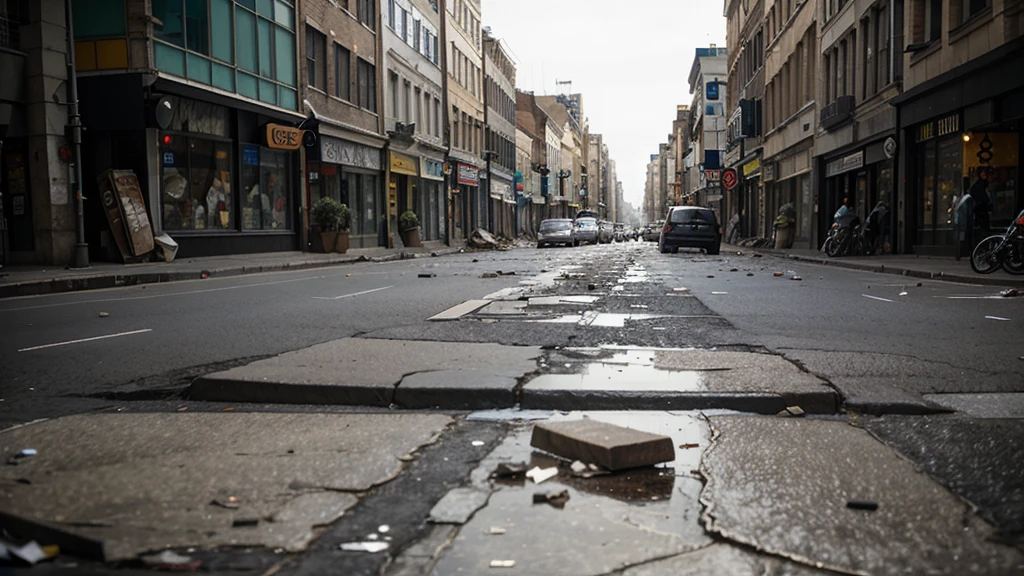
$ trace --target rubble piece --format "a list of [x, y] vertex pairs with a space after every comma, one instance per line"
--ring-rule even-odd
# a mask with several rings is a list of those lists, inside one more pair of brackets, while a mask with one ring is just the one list
[[595, 290], [596, 288], [596, 284], [590, 283], [587, 286], [588, 290]]
[[259, 518], [237, 518], [233, 520], [232, 525], [233, 528], [246, 527], [254, 527], [258, 526], [259, 522]]
[[534, 481], [534, 483], [539, 484], [557, 475], [558, 471], [557, 467], [552, 467], [543, 469], [539, 467], [535, 467], [525, 473], [526, 476]]
[[343, 543], [339, 546], [340, 550], [373, 553], [377, 553], [386, 550], [390, 547], [390, 543], [386, 542], [377, 542], [370, 541], [366, 542], [355, 542]]
[[1021, 296], [1021, 292], [1019, 290], [1011, 288], [1000, 293], [1002, 297], [1016, 297]]
[[850, 499], [847, 503], [847, 508], [862, 510], [873, 511], [878, 510], [878, 503], [874, 501], [866, 500]]
[[482, 532], [486, 535], [505, 535], [508, 531], [504, 528], [495, 526], [493, 526]]
[[754, 276], [754, 274], [752, 273], [747, 273], [747, 276], [750, 277]]
[[390, 532], [390, 526], [385, 524], [384, 525], [380, 525], [378, 528], [378, 532], [382, 534], [386, 534], [386, 533]]
[[98, 316], [101, 318], [109, 317], [109, 313], [107, 312], [100, 312]]
[[524, 474], [528, 468], [525, 463], [500, 463], [491, 474], [491, 478], [510, 478]]
[[471, 444], [472, 446], [477, 447], [482, 446], [486, 443], [485, 442], [477, 440], [478, 441], [472, 441]]
[[146, 566], [156, 570], [173, 571], [193, 571], [198, 569], [202, 563], [200, 560], [194, 560], [188, 556], [181, 555], [169, 550], [166, 550], [157, 554], [141, 556], [140, 559]]
[[479, 278], [484, 279], [496, 278], [499, 276], [495, 273], [491, 272], [486, 272], [479, 275]]
[[790, 406], [776, 414], [777, 416], [786, 417], [802, 417], [805, 415], [805, 411], [799, 406]]
[[739, 270], [736, 268], [732, 268], [728, 271], [732, 272], [736, 272]]
[[533, 504], [548, 504], [557, 509], [563, 509], [570, 498], [569, 494], [567, 490], [563, 490], [559, 492], [545, 493], [542, 492], [533, 494]]
[[510, 568], [514, 567], [516, 563], [515, 560], [491, 560], [489, 566], [492, 568]]
[[240, 503], [237, 497], [229, 496], [231, 497], [214, 499], [211, 503], [211, 505], [217, 506], [228, 509], [237, 509], [240, 507]]
[[777, 271], [773, 273], [774, 278], [775, 277], [780, 277], [784, 275], [784, 273], [782, 272]]
[[471, 247], [483, 249], [500, 249], [500, 242], [492, 234], [485, 230], [477, 227], [472, 233], [468, 242]]
[[538, 423], [534, 427], [531, 440], [532, 446], [570, 460], [579, 460], [596, 464], [613, 471], [671, 461], [675, 459], [673, 442], [669, 436], [656, 435], [589, 419], [572, 421]]
[[505, 272], [500, 270], [496, 273], [500, 276], [515, 276], [516, 272], [515, 271], [511, 271]]
[[720, 291], [714, 291], [710, 294], [715, 295], [728, 295], [728, 292]]
[[707, 275], [707, 278], [713, 279], [716, 276], [712, 275]]
[[428, 521], [437, 524], [466, 524], [476, 511], [485, 506], [490, 496], [488, 492], [466, 487], [452, 489], [434, 505], [430, 512]]
[[792, 276], [790, 279], [794, 281], [802, 281], [802, 277], [798, 276]]
[[578, 460], [572, 463], [570, 467], [573, 473], [578, 474], [589, 470], [589, 466]]
[[689, 288], [683, 287], [678, 287], [673, 289], [674, 294], [675, 293], [683, 293], [685, 294], [690, 292]]
[[418, 276], [420, 278], [432, 278], [437, 277], [435, 273], [426, 272], [424, 273], [419, 273]]
[[699, 448], [699, 444], [695, 443], [687, 443], [679, 446], [680, 449], [690, 449]]

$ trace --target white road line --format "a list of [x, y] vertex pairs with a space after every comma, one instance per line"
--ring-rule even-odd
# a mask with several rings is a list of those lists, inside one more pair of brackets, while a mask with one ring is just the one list
[[994, 316], [985, 316], [986, 319], [989, 319], [1001, 321], [1011, 321], [1011, 319], [1007, 318], [1000, 317]]
[[895, 301], [888, 299], [880, 297], [873, 296], [865, 294], [862, 294], [863, 297], [880, 301], [889, 302], [891, 303]]
[[[1001, 300], [1005, 298], [1001, 296], [946, 296], [944, 298], [951, 299], [992, 299]], [[936, 296], [936, 298], [943, 298], [943, 296]]]
[[153, 329], [143, 329], [132, 331], [119, 333], [115, 334], [100, 336], [49, 344], [26, 348], [17, 350], [19, 352], [24, 352], [61, 346], [99, 340], [137, 334], [151, 332]]
[[357, 296], [376, 292], [393, 288], [393, 285], [369, 290], [367, 290], [355, 293], [347, 294], [334, 297], [313, 297], [313, 299], [324, 300], [336, 300], [348, 298]]
[[[255, 287], [283, 284], [325, 278], [325, 276], [314, 276], [301, 278], [241, 285], [180, 292], [121, 298], [112, 298], [85, 300], [40, 305], [17, 308], [10, 308], [0, 309], [0, 313], [7, 312], [13, 312], [29, 310], [83, 304], [113, 302], [120, 302], [199, 294]], [[138, 286], [166, 286], [172, 283], [147, 284]], [[229, 279], [225, 277], [220, 280]], [[75, 294], [73, 292], [64, 294]]]

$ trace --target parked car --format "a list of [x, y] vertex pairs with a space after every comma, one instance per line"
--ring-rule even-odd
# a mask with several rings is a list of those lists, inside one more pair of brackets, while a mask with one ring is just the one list
[[614, 226], [614, 242], [624, 242], [627, 238], [627, 233], [625, 225], [617, 222]]
[[596, 219], [591, 217], [582, 217], [575, 220], [573, 228], [573, 242], [575, 246], [584, 243], [598, 244], [598, 223]]
[[649, 225], [645, 228], [643, 235], [644, 241], [655, 242], [659, 241], [660, 231], [664, 224], [663, 220]]
[[599, 221], [598, 240], [599, 243], [611, 243], [614, 238], [614, 223], [607, 221]]
[[710, 209], [693, 206], [678, 206], [670, 208], [659, 238], [659, 248], [662, 253], [677, 252], [679, 248], [683, 247], [704, 249], [708, 255], [719, 255], [722, 236], [722, 231], [714, 212]]
[[537, 248], [543, 248], [549, 246], [556, 245], [573, 246], [573, 221], [569, 219], [547, 219], [543, 220], [538, 231], [537, 244]]

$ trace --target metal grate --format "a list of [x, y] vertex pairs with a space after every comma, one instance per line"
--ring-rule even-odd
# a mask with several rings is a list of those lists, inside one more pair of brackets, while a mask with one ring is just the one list
[[22, 20], [20, 0], [0, 0], [0, 47], [15, 50], [20, 50], [20, 27]]

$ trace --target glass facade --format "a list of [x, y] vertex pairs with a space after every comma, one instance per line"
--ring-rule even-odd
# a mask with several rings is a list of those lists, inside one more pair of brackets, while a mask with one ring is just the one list
[[292, 111], [298, 109], [296, 64], [295, 11], [294, 0], [152, 0], [153, 16], [162, 23], [154, 26], [154, 55], [156, 68], [165, 73], [186, 78]]

